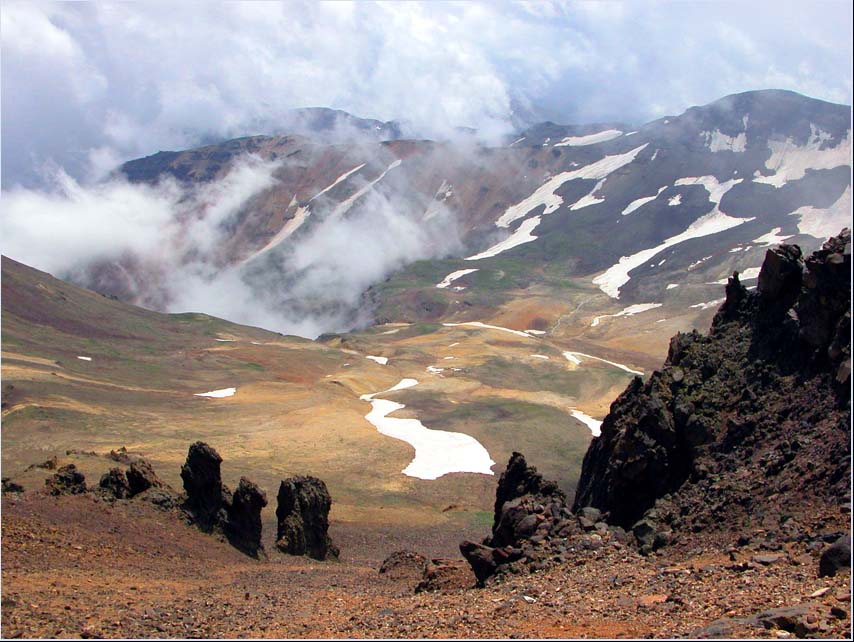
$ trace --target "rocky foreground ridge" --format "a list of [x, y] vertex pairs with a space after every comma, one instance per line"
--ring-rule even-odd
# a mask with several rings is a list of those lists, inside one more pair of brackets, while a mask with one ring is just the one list
[[784, 558], [778, 552], [795, 543], [823, 551], [819, 571], [824, 576], [850, 566], [849, 533], [826, 528], [850, 510], [850, 396], [851, 234], [847, 228], [804, 261], [797, 245], [782, 245], [767, 252], [755, 293], [744, 288], [735, 272], [726, 287], [726, 297], [707, 336], [695, 331], [673, 337], [665, 365], [645, 382], [637, 377], [614, 402], [587, 454], [572, 507], [557, 486], [546, 481], [515, 452], [498, 484], [492, 533], [480, 543], [465, 541], [459, 546], [482, 587], [495, 576], [532, 572], [563, 562], [580, 551], [635, 544], [643, 556], [667, 546], [713, 543], [730, 551], [731, 560], [745, 565], [771, 564]]

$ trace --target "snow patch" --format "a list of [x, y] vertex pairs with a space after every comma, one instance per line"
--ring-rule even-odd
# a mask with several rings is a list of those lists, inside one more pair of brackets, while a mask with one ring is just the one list
[[746, 137], [746, 133], [742, 132], [735, 136], [730, 136], [723, 134], [720, 130], [716, 129], [712, 132], [704, 131], [699, 134], [705, 138], [705, 143], [711, 152], [729, 151], [739, 153], [745, 151], [747, 142]]
[[451, 323], [443, 323], [443, 326], [448, 327], [455, 327], [466, 326], [484, 329], [489, 329], [501, 331], [513, 334], [528, 339], [533, 339], [530, 335], [525, 332], [497, 326], [481, 323], [483, 322], [473, 322]]
[[464, 269], [453, 272], [449, 274], [439, 283], [434, 287], [442, 289], [446, 288], [454, 281], [458, 279], [467, 274], [473, 273], [478, 271], [477, 267], [472, 269]]
[[525, 140], [526, 137], [521, 137], [511, 143], [510, 144], [509, 146], [511, 147], [524, 140]]
[[77, 359], [86, 361], [91, 362], [92, 360], [92, 358], [91, 357], [83, 356], [77, 356]]
[[668, 199], [668, 206], [677, 206], [681, 204], [681, 199], [682, 195], [680, 194], [676, 194], [676, 195]]
[[465, 260], [473, 261], [493, 257], [503, 252], [523, 244], [531, 242], [539, 238], [530, 233], [539, 225], [541, 220], [540, 216], [535, 216], [525, 220], [520, 224], [518, 229], [509, 237], [478, 254], [468, 257]]
[[540, 206], [544, 206], [543, 215], [552, 213], [558, 209], [563, 202], [562, 198], [554, 192], [568, 181], [577, 179], [598, 180], [605, 178], [614, 171], [633, 161], [639, 152], [647, 146], [647, 143], [623, 154], [607, 156], [593, 163], [574, 170], [563, 172], [552, 177], [525, 199], [507, 209], [496, 222], [497, 227], [507, 227], [514, 221], [525, 216], [531, 211]]
[[828, 208], [823, 209], [807, 206], [796, 209], [791, 215], [800, 217], [798, 224], [798, 229], [801, 234], [806, 234], [820, 239], [824, 239], [838, 234], [843, 227], [851, 227], [851, 187], [849, 186], [835, 203]]
[[616, 138], [622, 135], [622, 131], [614, 129], [611, 129], [593, 134], [582, 136], [572, 136], [563, 138], [561, 142], [555, 143], [553, 147], [564, 146], [585, 146], [603, 142]]
[[537, 335], [537, 336], [546, 334], [546, 331], [531, 329], [524, 331], [532, 335]]
[[709, 198], [715, 205], [711, 212], [697, 219], [683, 232], [667, 239], [655, 247], [643, 250], [632, 255], [621, 257], [618, 263], [614, 265], [593, 280], [593, 283], [599, 286], [601, 290], [613, 298], [619, 298], [620, 288], [630, 280], [629, 272], [648, 261], [665, 249], [689, 239], [699, 238], [723, 231], [754, 219], [729, 217], [719, 209], [719, 203], [724, 194], [743, 179], [735, 179], [721, 183], [713, 176], [683, 178], [676, 181], [675, 185], [702, 185], [709, 193]]
[[722, 298], [706, 302], [696, 304], [689, 306], [692, 308], [704, 310], [710, 308], [717, 306], [725, 300]]
[[794, 235], [780, 235], [782, 228], [776, 227], [769, 232], [753, 240], [752, 242], [766, 246], [776, 245], [792, 237]]
[[432, 374], [439, 374], [443, 372], [445, 368], [441, 368], [433, 366], [427, 366], [426, 371]]
[[772, 185], [778, 188], [787, 182], [803, 178], [807, 169], [831, 169], [849, 164], [851, 152], [851, 129], [848, 130], [846, 138], [835, 147], [824, 149], [819, 148], [832, 137], [828, 134], [810, 123], [811, 134], [805, 146], [799, 146], [790, 137], [783, 141], [777, 140], [768, 140], [768, 146], [772, 153], [764, 165], [774, 173], [769, 176], [756, 176], [752, 181]]
[[367, 163], [363, 163], [357, 166], [341, 175], [331, 184], [319, 192], [309, 199], [309, 202], [313, 201], [329, 191], [334, 188], [334, 187], [348, 178], [353, 174], [363, 168]]
[[367, 359], [371, 360], [381, 365], [387, 365], [388, 363], [388, 358], [386, 357], [375, 356], [367, 355], [366, 358]]
[[[746, 281], [758, 278], [761, 268], [762, 267], [751, 267], [739, 272], [739, 281]], [[713, 282], [707, 282], [708, 285], [726, 285], [728, 282], [729, 276], [728, 276]], [[696, 307], [695, 305], [690, 307]]]
[[204, 393], [195, 393], [194, 396], [213, 398], [221, 398], [230, 397], [234, 395], [237, 388], [231, 387], [229, 388], [221, 389], [208, 392]]
[[593, 436], [596, 437], [600, 436], [601, 432], [601, 426], [603, 422], [601, 420], [597, 420], [577, 409], [571, 409], [570, 413], [573, 417], [586, 425], [590, 430]]
[[598, 357], [591, 355], [575, 351], [566, 351], [562, 353], [567, 360], [576, 365], [581, 365], [583, 358], [591, 359], [603, 362], [630, 373], [638, 375], [643, 375], [642, 371], [635, 370], [625, 365]]
[[642, 304], [633, 304], [614, 314], [611, 314], [596, 316], [591, 323], [591, 327], [595, 327], [599, 325], [601, 319], [610, 317], [615, 318], [620, 317], [631, 316], [663, 306], [659, 303], [644, 303]]
[[676, 283], [670, 283], [666, 285], [666, 290], [670, 290], [679, 287], [680, 284]]
[[342, 216], [354, 205], [356, 201], [369, 191], [380, 181], [386, 176], [388, 172], [397, 167], [403, 162], [399, 158], [390, 164], [377, 178], [369, 182], [344, 201], [337, 205], [330, 215], [334, 219]]
[[532, 358], [536, 358], [539, 359], [548, 360], [551, 358], [545, 355], [535, 354], [533, 354], [529, 356]]
[[487, 451], [474, 437], [461, 433], [427, 429], [417, 418], [394, 418], [387, 416], [394, 412], [403, 409], [406, 405], [383, 399], [374, 399], [378, 395], [412, 387], [419, 383], [414, 379], [404, 379], [386, 391], [360, 396], [360, 400], [369, 401], [373, 409], [364, 417], [382, 434], [409, 443], [415, 450], [415, 456], [402, 472], [404, 475], [426, 480], [433, 480], [450, 473], [465, 472], [493, 475], [491, 468], [495, 463]]
[[633, 201], [622, 210], [622, 215], [625, 216], [633, 212], [645, 204], [656, 199], [667, 186], [662, 186], [655, 195], [639, 198]]

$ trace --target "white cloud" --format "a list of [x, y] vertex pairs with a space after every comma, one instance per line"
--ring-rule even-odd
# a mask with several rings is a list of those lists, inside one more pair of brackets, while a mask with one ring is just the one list
[[2, 41], [4, 186], [27, 178], [36, 183], [38, 164], [53, 158], [73, 176], [84, 177], [89, 150], [108, 147], [121, 159], [192, 145], [206, 136], [223, 137], [270, 131], [287, 108], [325, 105], [367, 117], [406, 120], [419, 135], [438, 136], [457, 126], [476, 127], [493, 136], [509, 130], [513, 103], [545, 107], [560, 120], [641, 120], [717, 99], [725, 94], [774, 85], [837, 101], [850, 100], [850, 3], [826, 1], [818, 11], [809, 3], [758, 2], [750, 5], [640, 2], [433, 3], [251, 2], [225, 3], [34, 3], [9, 0], [3, 4]]

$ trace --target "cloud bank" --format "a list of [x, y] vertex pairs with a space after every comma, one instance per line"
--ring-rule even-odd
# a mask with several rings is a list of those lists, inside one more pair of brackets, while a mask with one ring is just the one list
[[456, 127], [475, 127], [488, 139], [508, 132], [521, 115], [571, 122], [617, 120], [640, 122], [743, 90], [778, 87], [837, 102], [851, 101], [851, 5], [847, 2], [680, 3], [645, 1], [632, 2], [348, 3], [339, 2], [131, 3], [43, 3], [5, 1], [2, 16], [3, 186], [44, 184], [44, 163], [54, 162], [79, 181], [97, 177], [117, 161], [214, 139], [274, 130], [286, 110], [307, 105], [339, 108], [364, 117], [405, 121], [413, 135], [439, 137]]
[[425, 222], [423, 205], [397, 196], [404, 192], [372, 188], [343, 216], [328, 216], [335, 207], [323, 207], [322, 199], [313, 202], [315, 210], [295, 243], [285, 243], [248, 264], [236, 264], [225, 253], [235, 225], [257, 195], [276, 186], [275, 172], [282, 165], [249, 155], [237, 160], [227, 174], [214, 182], [188, 185], [167, 178], [154, 185], [132, 183], [117, 177], [86, 187], [59, 169], [51, 178], [51, 191], [16, 187], [4, 194], [3, 229], [3, 254], [101, 292], [117, 293], [122, 299], [150, 308], [174, 312], [203, 312], [233, 321], [312, 338], [324, 332], [348, 330], [370, 320], [361, 297], [365, 289], [411, 261], [448, 255], [462, 249], [452, 213], [443, 207], [436, 208], [436, 215]]

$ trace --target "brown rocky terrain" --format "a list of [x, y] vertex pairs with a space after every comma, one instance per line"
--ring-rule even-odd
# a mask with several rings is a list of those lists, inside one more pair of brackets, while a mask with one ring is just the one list
[[[497, 486], [491, 534], [480, 545], [471, 540], [460, 547], [475, 572], [454, 553], [457, 541], [479, 535], [442, 526], [382, 528], [366, 523], [329, 521], [329, 534], [342, 553], [337, 561], [282, 554], [273, 544], [273, 529], [261, 532], [265, 552], [255, 560], [229, 545], [224, 535], [204, 533], [190, 524], [177, 504], [164, 501], [153, 472], [123, 452], [111, 452], [111, 461], [137, 467], [129, 477], [153, 486], [129, 499], [110, 498], [64, 460], [51, 459], [41, 466], [50, 481], [44, 490], [21, 491], [4, 481], [2, 549], [2, 632], [4, 637], [769, 637], [851, 637], [850, 493], [850, 236], [846, 231], [803, 262], [798, 248], [786, 245], [768, 252], [756, 293], [747, 292], [734, 275], [709, 335], [692, 334], [675, 336], [665, 366], [644, 381], [635, 379], [613, 405], [586, 457], [573, 508], [562, 490], [514, 453]], [[299, 502], [281, 493], [278, 501], [328, 510], [326, 489], [317, 485]], [[107, 487], [124, 487], [106, 472]], [[70, 453], [83, 462], [91, 455]]]

